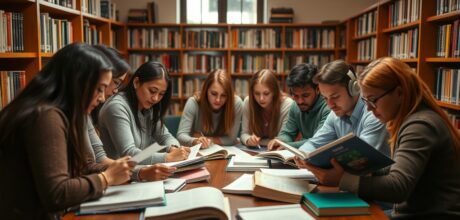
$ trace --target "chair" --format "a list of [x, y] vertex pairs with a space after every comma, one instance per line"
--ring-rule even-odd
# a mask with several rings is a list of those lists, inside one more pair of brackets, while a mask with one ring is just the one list
[[166, 115], [165, 118], [164, 122], [166, 127], [173, 136], [177, 138], [177, 133], [181, 117], [182, 116], [170, 115]]

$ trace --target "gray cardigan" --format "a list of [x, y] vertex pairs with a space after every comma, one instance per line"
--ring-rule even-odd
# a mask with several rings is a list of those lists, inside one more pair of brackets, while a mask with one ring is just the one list
[[87, 119], [87, 141], [88, 141], [90, 146], [91, 146], [90, 152], [92, 153], [95, 160], [98, 163], [102, 162], [103, 160], [107, 158], [107, 156], [103, 147], [103, 144], [97, 133], [95, 128], [94, 127], [91, 117], [88, 116]]
[[[143, 129], [139, 130], [136, 125], [134, 115], [129, 106], [125, 92], [120, 92], [109, 99], [102, 107], [99, 114], [99, 123], [101, 139], [104, 144], [104, 148], [109, 158], [116, 159], [127, 155], [134, 156], [153, 143], [157, 142], [161, 145], [169, 146], [174, 145], [178, 146], [179, 142], [171, 135], [166, 127], [159, 122], [156, 125], [156, 132], [154, 136], [150, 135], [153, 128], [152, 124], [146, 124], [152, 117], [152, 111], [150, 110], [143, 113], [140, 111], [137, 112], [141, 125]], [[153, 164], [163, 162], [165, 162], [166, 153], [154, 153], [152, 157], [141, 162], [140, 164]]]
[[[199, 106], [195, 98], [196, 97], [190, 97], [186, 102], [180, 122], [177, 134], [177, 137], [181, 144], [188, 146], [191, 146], [194, 139], [195, 138], [190, 135], [194, 132], [202, 132], [202, 121], [199, 112]], [[233, 126], [231, 132], [225, 136], [221, 136], [219, 137], [223, 145], [227, 146], [231, 145], [235, 145], [237, 142], [237, 134], [240, 127], [242, 111], [242, 99], [235, 95], [234, 114], [235, 117]], [[212, 113], [212, 117], [213, 129], [215, 130], [217, 127], [221, 116], [222, 118], [222, 110], [216, 113]], [[211, 134], [204, 134], [210, 136], [214, 136]]]
[[358, 193], [361, 197], [395, 203], [394, 210], [396, 215], [407, 215], [429, 213], [451, 213], [460, 214], [460, 163], [447, 127], [439, 115], [426, 107], [422, 106], [404, 121], [399, 131], [393, 159], [396, 163], [380, 172], [384, 175], [364, 176], [360, 177], [345, 173], [340, 182], [340, 188]]
[[[242, 144], [246, 144], [246, 143], [251, 136], [252, 134], [249, 129], [249, 112], [250, 114], [249, 107], [249, 97], [244, 98], [243, 108], [242, 125], [242, 129], [240, 137], [241, 141]], [[280, 109], [280, 114], [279, 121], [274, 123], [278, 123], [278, 134], [283, 126], [284, 126], [288, 119], [288, 114], [291, 107], [291, 106], [294, 102], [291, 98], [287, 97], [285, 97], [281, 104]], [[263, 139], [259, 142], [263, 145], [267, 145], [270, 140], [268, 139]], [[273, 121], [269, 122], [273, 124]]]

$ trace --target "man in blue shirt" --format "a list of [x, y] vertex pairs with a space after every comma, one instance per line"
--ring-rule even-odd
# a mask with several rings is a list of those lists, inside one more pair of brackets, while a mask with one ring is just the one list
[[388, 135], [386, 128], [372, 113], [366, 109], [365, 103], [359, 98], [360, 90], [356, 80], [356, 76], [352, 69], [348, 64], [341, 60], [337, 60], [327, 64], [321, 69], [320, 73], [315, 76], [314, 80], [318, 85], [321, 94], [325, 99], [327, 104], [332, 111], [328, 116], [322, 127], [315, 133], [316, 134], [301, 146], [300, 150], [309, 152], [314, 150], [351, 132], [381, 152], [386, 155], [390, 154], [389, 146], [387, 141]]

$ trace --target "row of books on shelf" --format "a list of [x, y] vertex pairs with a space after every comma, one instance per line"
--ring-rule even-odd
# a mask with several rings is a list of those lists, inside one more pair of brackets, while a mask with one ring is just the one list
[[216, 69], [226, 69], [227, 67], [227, 60], [225, 55], [215, 54], [217, 55], [197, 54], [189, 54], [187, 53], [183, 55], [183, 68], [182, 68], [185, 73], [207, 73], [211, 70]]
[[407, 31], [391, 34], [389, 37], [389, 52], [388, 54], [393, 57], [401, 59], [416, 58], [418, 57], [418, 39], [419, 33], [418, 28], [414, 28], [416, 29], [411, 29]]
[[389, 6], [389, 23], [390, 27], [393, 27], [408, 23], [414, 22], [419, 20], [420, 14], [420, 0], [399, 0], [392, 2]]
[[449, 103], [456, 104], [460, 104], [460, 69], [438, 68], [436, 71], [436, 85], [435, 96], [438, 100]]
[[189, 30], [184, 32], [184, 38], [185, 48], [227, 48], [228, 46], [228, 33], [226, 32], [221, 31], [217, 30], [205, 30], [193, 31]]
[[133, 54], [129, 54], [129, 63], [132, 69], [135, 70], [139, 67], [144, 63], [148, 61], [156, 61], [161, 62], [170, 73], [180, 72], [181, 71], [180, 58], [179, 54], [171, 54], [167, 53], [155, 54], [142, 53], [136, 54], [137, 53]]
[[436, 14], [439, 15], [447, 13], [454, 11], [456, 11], [460, 9], [460, 0], [437, 0], [436, 5]]
[[83, 32], [84, 42], [89, 44], [92, 45], [102, 44], [102, 31], [95, 26], [90, 24], [89, 20], [85, 19], [84, 21], [83, 28]]
[[112, 2], [112, 0], [81, 0], [81, 6], [82, 12], [83, 12], [97, 16], [106, 18], [114, 20], [116, 20], [117, 15], [116, 10], [116, 3]]
[[367, 35], [368, 34], [374, 33], [376, 32], [377, 24], [376, 26], [377, 20], [377, 12], [378, 11], [374, 10], [372, 11], [364, 14], [360, 16], [356, 19], [355, 26], [355, 36]]
[[270, 69], [277, 73], [282, 73], [284, 69], [283, 66], [283, 60], [280, 54], [263, 54], [259, 55], [253, 54], [233, 54], [231, 57], [231, 73], [247, 73], [251, 74], [258, 71], [262, 69]]
[[282, 7], [278, 8], [271, 8], [271, 14], [270, 18], [269, 23], [293, 23], [294, 17], [294, 12], [293, 8], [289, 8]]
[[24, 17], [22, 13], [16, 12], [7, 12], [0, 9], [0, 52], [20, 52], [24, 51], [24, 38], [23, 33], [24, 27], [23, 25], [24, 21]]
[[64, 19], [55, 19], [50, 17], [49, 13], [40, 13], [40, 29], [41, 37], [40, 35], [41, 43], [41, 52], [55, 52], [67, 45], [73, 42], [72, 22]]
[[43, 1], [58, 5], [69, 8], [76, 9], [76, 0], [43, 0]]
[[309, 55], [301, 54], [291, 54], [293, 55], [285, 56], [284, 59], [284, 71], [287, 72], [291, 69], [296, 65], [303, 63], [308, 63], [313, 64], [319, 67], [320, 68], [324, 65], [335, 60], [335, 58], [334, 54], [313, 54]]
[[460, 20], [456, 19], [452, 24], [448, 24], [440, 25], [438, 31], [437, 50], [436, 55], [439, 57], [459, 57], [460, 55]]
[[357, 44], [357, 59], [360, 60], [372, 60], [376, 59], [377, 55], [377, 48], [376, 41], [376, 37], [372, 37], [359, 41]]
[[127, 32], [128, 46], [130, 48], [180, 48], [180, 34], [178, 30], [174, 28], [129, 28]]
[[25, 75], [25, 71], [0, 71], [0, 79], [1, 83], [0, 85], [1, 87], [0, 91], [1, 95], [0, 96], [1, 100], [0, 105], [0, 109], [1, 109], [14, 99], [19, 92], [25, 87], [26, 83]]
[[324, 48], [333, 49], [335, 46], [335, 29], [317, 28], [304, 28], [302, 29], [288, 29], [286, 32], [286, 48]]
[[253, 28], [248, 29], [235, 29], [231, 30], [231, 41], [230, 45], [234, 48], [281, 48], [281, 29], [277, 28], [261, 29]]
[[342, 28], [341, 30], [340, 28], [339, 35], [339, 47], [342, 48], [346, 48], [346, 38], [347, 40], [346, 34], [346, 30]]

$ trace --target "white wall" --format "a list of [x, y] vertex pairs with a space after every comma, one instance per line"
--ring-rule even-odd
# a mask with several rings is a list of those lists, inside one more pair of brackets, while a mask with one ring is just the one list
[[[268, 17], [272, 7], [290, 7], [294, 8], [295, 15], [294, 20], [295, 23], [319, 23], [326, 20], [343, 20], [352, 16], [358, 13], [362, 10], [379, 1], [377, 0], [267, 0]], [[126, 22], [127, 14], [130, 8], [146, 8], [147, 3], [153, 1], [155, 2], [158, 9], [158, 23], [176, 23], [176, 16], [179, 16], [176, 11], [176, 0], [113, 0], [113, 2], [117, 3], [117, 7], [119, 11], [121, 21]]]

